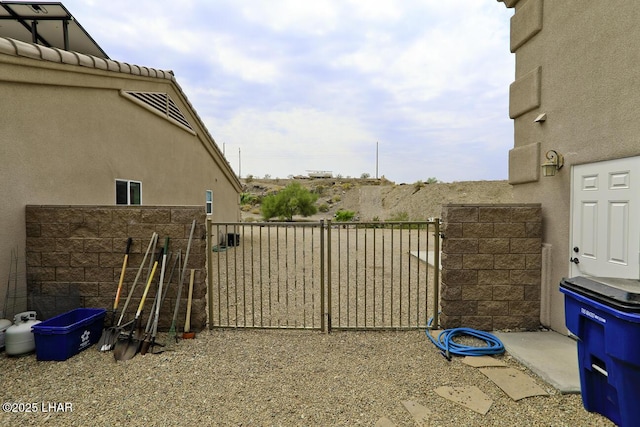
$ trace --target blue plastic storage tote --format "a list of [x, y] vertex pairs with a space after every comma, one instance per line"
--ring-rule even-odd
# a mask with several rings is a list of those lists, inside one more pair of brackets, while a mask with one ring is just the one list
[[640, 281], [621, 279], [576, 277], [563, 280], [560, 285], [560, 291], [565, 294], [565, 318], [567, 328], [578, 337], [578, 357], [582, 400], [586, 410], [602, 414], [619, 426], [637, 426], [640, 419], [640, 406], [637, 402], [640, 397]]
[[60, 361], [65, 360], [96, 343], [99, 339], [102, 333], [106, 309], [79, 308], [46, 320], [32, 327], [34, 335], [36, 348], [36, 356], [38, 360], [53, 360]]

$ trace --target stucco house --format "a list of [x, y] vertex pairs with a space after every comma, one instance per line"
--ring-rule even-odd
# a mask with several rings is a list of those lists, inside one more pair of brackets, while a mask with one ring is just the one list
[[[216, 221], [239, 221], [239, 197], [241, 183], [178, 83], [172, 72], [124, 63], [108, 58], [84, 31], [76, 26], [59, 40], [76, 49], [86, 48], [89, 52], [66, 50], [51, 43], [47, 47], [40, 36], [32, 40], [20, 40], [0, 34], [0, 198], [0, 283], [7, 284], [12, 249], [18, 248], [20, 263], [18, 270], [19, 287], [25, 287], [25, 206], [30, 205], [85, 205], [200, 206]], [[60, 3], [47, 3], [48, 11], [60, 13], [62, 23], [78, 24]], [[29, 25], [39, 17], [35, 15], [22, 20]], [[0, 28], [12, 29], [6, 19]], [[43, 31], [50, 27], [44, 24], [38, 27]], [[75, 36], [82, 38], [82, 43], [76, 43]]]
[[640, 89], [635, 71], [640, 67], [640, 57], [631, 46], [640, 39], [639, 12], [636, 3], [621, 0], [595, 1], [497, 0], [516, 11], [511, 19], [510, 48], [516, 59], [515, 79], [510, 88], [509, 113], [514, 122], [514, 146], [509, 153], [509, 182], [513, 185], [514, 197], [518, 202], [542, 204], [543, 224], [541, 323], [559, 332], [566, 332], [563, 294], [559, 290], [559, 284], [564, 277], [587, 276], [625, 278], [636, 292], [640, 291], [640, 122], [634, 118], [639, 110]]

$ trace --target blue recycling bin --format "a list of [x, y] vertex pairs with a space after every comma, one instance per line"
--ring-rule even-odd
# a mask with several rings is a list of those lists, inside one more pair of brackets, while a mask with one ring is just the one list
[[105, 308], [78, 308], [46, 320], [32, 327], [35, 341], [37, 360], [46, 361], [52, 360], [61, 361], [65, 360], [84, 350], [97, 342], [102, 334], [104, 320], [106, 313]]
[[561, 280], [560, 290], [565, 296], [565, 319], [567, 328], [578, 337], [578, 356], [582, 401], [586, 410], [602, 414], [619, 426], [637, 426], [640, 419], [640, 406], [637, 401], [640, 397], [640, 281], [628, 279], [580, 277]]

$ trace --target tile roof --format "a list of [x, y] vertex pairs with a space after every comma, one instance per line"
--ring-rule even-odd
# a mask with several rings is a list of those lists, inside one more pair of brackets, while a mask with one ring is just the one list
[[79, 66], [134, 75], [172, 80], [175, 82], [175, 78], [172, 71], [162, 70], [130, 64], [109, 59], [101, 58], [81, 53], [54, 48], [46, 47], [41, 45], [28, 43], [13, 39], [4, 37], [0, 37], [0, 53], [46, 61]]
[[205, 137], [223, 161], [219, 163], [227, 172], [239, 190], [241, 187], [240, 181], [233, 171], [228, 161], [226, 161], [220, 149], [201, 118], [177, 81], [172, 70], [161, 70], [93, 56], [81, 53], [29, 43], [10, 38], [0, 37], [0, 54], [5, 54], [15, 56], [84, 67], [145, 77], [149, 77], [169, 80], [184, 99], [185, 102], [206, 136]]

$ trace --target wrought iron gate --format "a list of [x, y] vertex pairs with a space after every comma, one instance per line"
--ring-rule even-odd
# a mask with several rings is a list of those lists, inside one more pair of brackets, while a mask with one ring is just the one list
[[409, 329], [426, 328], [430, 316], [437, 322], [439, 278], [439, 219], [420, 222], [333, 222], [329, 221], [286, 223], [207, 223], [210, 252], [208, 259], [208, 314], [210, 327], [316, 329], [326, 331], [334, 329]]

